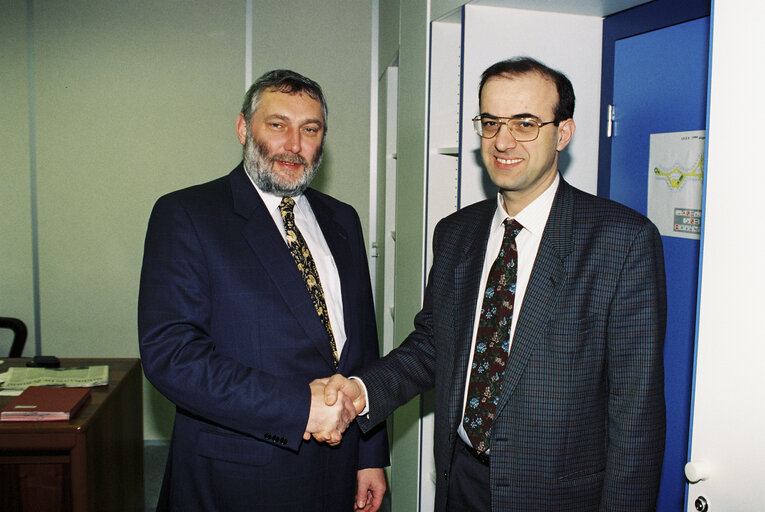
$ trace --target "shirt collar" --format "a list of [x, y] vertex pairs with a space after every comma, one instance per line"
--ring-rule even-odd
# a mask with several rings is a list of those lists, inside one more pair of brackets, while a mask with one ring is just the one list
[[[528, 205], [514, 217], [524, 228], [537, 237], [541, 237], [545, 227], [560, 180], [560, 176], [557, 172], [554, 181], [543, 193]], [[511, 218], [506, 212], [503, 207], [503, 199], [500, 191], [497, 195], [497, 207], [492, 222], [492, 230], [499, 229], [505, 219]]]

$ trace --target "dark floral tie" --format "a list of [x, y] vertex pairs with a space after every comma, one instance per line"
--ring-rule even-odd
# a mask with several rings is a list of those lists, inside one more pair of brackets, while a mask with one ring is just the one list
[[316, 266], [306, 242], [295, 223], [294, 212], [295, 200], [290, 197], [284, 197], [279, 205], [279, 209], [284, 223], [287, 245], [302, 275], [316, 311], [328, 335], [333, 356], [335, 368], [337, 368], [339, 358], [322, 287]]
[[463, 426], [474, 449], [481, 454], [489, 449], [490, 435], [509, 351], [509, 334], [514, 311], [514, 303], [517, 275], [517, 247], [515, 239], [522, 227], [516, 220], [505, 219], [505, 232], [499, 253], [490, 270], [484, 295], [477, 333], [474, 355], [470, 374]]

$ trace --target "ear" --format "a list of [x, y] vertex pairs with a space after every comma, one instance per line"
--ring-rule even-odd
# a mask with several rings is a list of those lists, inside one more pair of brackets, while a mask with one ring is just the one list
[[235, 126], [238, 138], [241, 144], [244, 146], [246, 142], [247, 132], [247, 124], [243, 114], [240, 113], [235, 123]]
[[556, 147], [556, 151], [562, 151], [570, 142], [572, 138], [576, 128], [573, 118], [569, 118], [560, 122], [558, 126], [558, 139]]

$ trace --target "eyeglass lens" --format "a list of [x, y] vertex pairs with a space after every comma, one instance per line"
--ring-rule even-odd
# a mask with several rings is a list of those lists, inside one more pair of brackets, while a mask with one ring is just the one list
[[479, 136], [489, 138], [495, 137], [501, 126], [505, 124], [515, 139], [520, 142], [532, 140], [537, 137], [539, 130], [539, 125], [531, 119], [510, 119], [505, 121], [501, 121], [497, 119], [488, 117], [484, 118], [478, 118], [474, 120], [474, 127]]

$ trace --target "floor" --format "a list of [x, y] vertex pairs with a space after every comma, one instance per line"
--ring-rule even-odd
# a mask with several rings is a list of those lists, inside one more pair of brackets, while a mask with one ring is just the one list
[[144, 474], [145, 512], [155, 512], [163, 475], [169, 444], [168, 442], [160, 441], [146, 441], [144, 444]]

